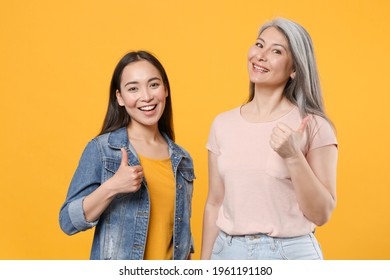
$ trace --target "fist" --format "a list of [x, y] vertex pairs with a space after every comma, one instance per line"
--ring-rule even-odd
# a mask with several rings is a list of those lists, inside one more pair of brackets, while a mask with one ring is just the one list
[[306, 116], [302, 121], [298, 129], [296, 130], [291, 129], [290, 127], [283, 123], [279, 123], [273, 130], [269, 142], [272, 149], [276, 152], [283, 158], [288, 158], [296, 156], [301, 150], [300, 149], [302, 138], [309, 121], [310, 116]]
[[127, 193], [134, 192], [138, 191], [141, 186], [144, 175], [142, 166], [129, 166], [128, 161], [128, 155], [125, 149], [121, 147], [122, 156], [121, 163], [117, 171], [114, 176], [110, 179], [112, 188], [114, 189], [117, 194], [122, 193]]

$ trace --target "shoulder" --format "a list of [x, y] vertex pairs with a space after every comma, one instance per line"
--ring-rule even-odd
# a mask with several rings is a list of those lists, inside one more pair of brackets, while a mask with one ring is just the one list
[[188, 151], [178, 144], [176, 143], [171, 139], [164, 133], [163, 136], [167, 142], [168, 144], [168, 146], [171, 152], [181, 157], [184, 157], [190, 159], [192, 162], [192, 159]]
[[102, 152], [101, 145], [97, 139], [97, 137], [91, 139], [85, 146], [80, 159], [80, 165], [92, 166], [99, 162], [101, 162], [102, 156]]
[[[321, 116], [313, 114], [309, 114], [310, 118], [308, 125], [312, 135], [316, 133], [320, 130], [323, 130], [334, 133], [333, 127], [332, 125], [328, 120]], [[303, 118], [300, 113], [298, 107], [294, 107], [290, 112], [283, 117], [283, 121], [284, 120], [288, 123], [290, 123], [291, 127], [298, 127], [301, 123], [303, 119]]]
[[335, 134], [334, 128], [332, 124], [327, 120], [324, 117], [316, 115], [311, 115], [310, 123], [309, 123], [311, 128], [313, 131], [313, 133], [317, 133], [320, 131], [326, 131], [326, 132], [331, 134]]
[[239, 116], [240, 112], [240, 110], [241, 106], [234, 108], [224, 112], [218, 114], [215, 118], [217, 120], [222, 120], [236, 118]]
[[110, 133], [106, 133], [97, 136], [90, 140], [87, 146], [87, 150], [89, 148], [95, 150], [101, 157], [104, 152], [105, 148], [106, 147], [108, 146], [108, 140]]
[[230, 123], [230, 122], [239, 120], [241, 106], [218, 114], [214, 119], [212, 123], [213, 126], [218, 125], [222, 125], [226, 123]]
[[174, 144], [179, 151], [180, 149], [180, 151], [184, 157], [185, 157], [192, 161], [192, 158], [189, 152], [181, 146], [175, 143]]
[[111, 147], [115, 148], [116, 149], [127, 146], [128, 142], [127, 130], [125, 126], [110, 132], [105, 133], [100, 135], [93, 139], [101, 143], [106, 143]]
[[194, 174], [194, 165], [193, 160], [189, 152], [186, 150], [181, 146], [172, 141], [169, 145], [171, 152], [171, 160], [174, 162], [179, 162], [179, 169], [182, 169], [191, 170], [191, 174]]
[[121, 148], [127, 146], [128, 142], [127, 132], [125, 126], [116, 130], [99, 135], [95, 137], [88, 143], [87, 147], [90, 146], [98, 152], [101, 157], [107, 156], [111, 156], [116, 151], [120, 151]]
[[322, 117], [317, 115], [312, 115], [309, 125], [310, 141], [310, 145], [311, 149], [312, 149], [323, 146], [330, 145], [334, 145], [338, 146], [338, 143], [334, 129], [332, 125], [329, 121]]
[[97, 136], [92, 139], [91, 142], [101, 143], [108, 142], [108, 139], [111, 133], [112, 132], [107, 132], [109, 133], [105, 133]]

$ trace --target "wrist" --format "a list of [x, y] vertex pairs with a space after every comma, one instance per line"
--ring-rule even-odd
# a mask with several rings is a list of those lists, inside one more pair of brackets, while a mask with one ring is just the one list
[[104, 195], [107, 199], [111, 199], [117, 195], [118, 193], [114, 187], [111, 181], [113, 180], [109, 179], [100, 186], [100, 187], [104, 193]]
[[302, 161], [303, 160], [305, 160], [305, 158], [302, 152], [300, 151], [298, 151], [295, 155], [285, 158], [285, 161], [287, 165], [291, 165], [296, 164]]

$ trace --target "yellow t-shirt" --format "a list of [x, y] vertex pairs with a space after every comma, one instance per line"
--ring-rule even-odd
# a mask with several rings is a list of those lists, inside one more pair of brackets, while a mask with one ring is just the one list
[[152, 159], [139, 156], [140, 161], [147, 184], [150, 198], [150, 215], [144, 260], [167, 260], [173, 258], [173, 236], [175, 197], [175, 181], [170, 158], [161, 160]]

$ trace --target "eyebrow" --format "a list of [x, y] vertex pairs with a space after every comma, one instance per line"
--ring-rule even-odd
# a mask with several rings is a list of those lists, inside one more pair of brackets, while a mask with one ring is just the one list
[[[285, 51], [289, 51], [288, 50], [284, 45], [276, 43], [272, 44], [272, 46], [278, 46], [282, 47]], [[257, 39], [265, 43], [265, 40], [259, 37]]]
[[[139, 84], [139, 82], [137, 81], [131, 81], [129, 82], [128, 82], [124, 85], [125, 87], [129, 85], [135, 84]], [[157, 77], [153, 77], [151, 78], [146, 82], [150, 83], [152, 81], [156, 80], [161, 81], [161, 79]]]

